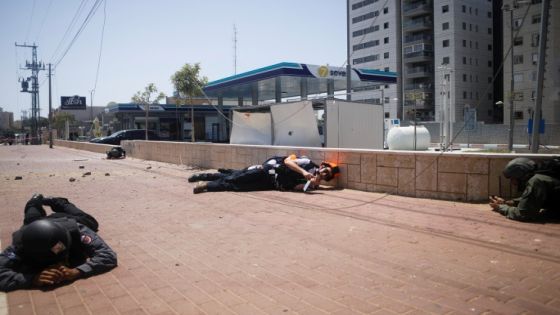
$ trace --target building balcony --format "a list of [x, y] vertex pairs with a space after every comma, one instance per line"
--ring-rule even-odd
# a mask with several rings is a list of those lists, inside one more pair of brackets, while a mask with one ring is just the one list
[[406, 71], [406, 77], [407, 79], [411, 79], [425, 77], [430, 77], [433, 75], [433, 71], [432, 67], [428, 67], [424, 66], [425, 67], [417, 67], [407, 68]]
[[409, 113], [409, 114], [413, 112], [415, 108], [418, 111], [423, 111], [430, 110], [434, 108], [434, 105], [433, 100], [414, 100], [412, 101], [405, 101], [404, 108], [405, 112]]
[[411, 17], [420, 15], [425, 14], [430, 14], [432, 11], [432, 2], [430, 1], [420, 1], [422, 2], [418, 2], [404, 5], [403, 8], [403, 16], [407, 17]]
[[433, 58], [433, 51], [428, 51], [422, 50], [424, 51], [419, 51], [407, 53], [404, 54], [405, 63], [411, 63], [420, 62], [431, 61]]
[[416, 31], [429, 30], [433, 27], [433, 22], [429, 19], [417, 19], [415, 20], [409, 20], [404, 22], [403, 25], [403, 31], [408, 32]]
[[432, 44], [433, 40], [432, 36], [428, 34], [422, 34], [418, 35], [409, 35], [405, 36], [404, 44], [416, 44], [420, 43], [425, 44]]

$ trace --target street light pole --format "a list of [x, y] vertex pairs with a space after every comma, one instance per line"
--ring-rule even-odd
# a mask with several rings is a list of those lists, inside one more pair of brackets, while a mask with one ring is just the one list
[[513, 8], [508, 5], [504, 5], [504, 11], [509, 11], [510, 15], [510, 34], [511, 56], [510, 54], [511, 62], [511, 67], [510, 90], [510, 109], [509, 107], [510, 115], [509, 129], [508, 142], [508, 151], [512, 152], [513, 150], [514, 121], [514, 38], [513, 33], [514, 29], [513, 12]]
[[52, 149], [53, 147], [53, 137], [52, 126], [53, 122], [52, 107], [52, 98], [51, 77], [51, 66], [50, 62], [48, 66], [49, 72], [49, 107], [48, 122], [49, 142], [49, 148]]
[[533, 121], [533, 131], [531, 144], [531, 153], [538, 153], [539, 147], [540, 127], [540, 123], [542, 116], [543, 81], [544, 79], [544, 70], [546, 55], [546, 46], [548, 30], [549, 0], [542, 0], [541, 19], [541, 23], [539, 39], [539, 52], [538, 59], [537, 82], [537, 88]]

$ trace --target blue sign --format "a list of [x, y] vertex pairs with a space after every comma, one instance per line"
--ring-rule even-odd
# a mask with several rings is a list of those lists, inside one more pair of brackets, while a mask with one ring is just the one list
[[[543, 119], [540, 120], [539, 129], [539, 134], [544, 134], [545, 128], [545, 120]], [[533, 119], [529, 119], [528, 122], [528, 126], [527, 131], [528, 129], [528, 134], [532, 134], [533, 126]]]

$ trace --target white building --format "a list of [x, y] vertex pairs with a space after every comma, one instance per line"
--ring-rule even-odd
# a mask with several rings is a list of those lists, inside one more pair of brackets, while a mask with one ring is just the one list
[[[492, 23], [493, 19], [492, 2], [487, 0], [388, 0], [351, 0], [350, 22], [351, 44], [351, 60], [352, 66], [393, 71], [399, 72], [399, 83], [383, 91], [386, 113], [392, 118], [401, 117], [405, 120], [412, 120], [415, 112], [418, 120], [429, 121], [439, 121], [443, 100], [443, 90], [448, 91], [447, 97], [451, 106], [451, 121], [463, 121], [464, 107], [477, 108], [478, 120], [490, 121], [492, 116], [493, 94], [493, 86], [491, 82], [493, 73], [493, 36]], [[378, 101], [380, 93], [376, 89], [353, 94], [352, 100], [369, 100]]]
[[[511, 80], [514, 80], [513, 107], [515, 125], [527, 125], [527, 120], [531, 118], [535, 104], [537, 81], [538, 53], [540, 36], [542, 1], [538, 0], [520, 1], [504, 0], [503, 22], [504, 44], [503, 56], [505, 56], [511, 44], [512, 30], [514, 39], [513, 52], [513, 77], [512, 70], [511, 54], [505, 59], [504, 68], [504, 124], [510, 124], [510, 110]], [[560, 19], [560, 8], [556, 0], [551, 1], [548, 24], [547, 44], [542, 107], [542, 117], [547, 124], [560, 124]], [[511, 23], [511, 14], [513, 17], [513, 28]], [[513, 9], [512, 15], [508, 9]]]

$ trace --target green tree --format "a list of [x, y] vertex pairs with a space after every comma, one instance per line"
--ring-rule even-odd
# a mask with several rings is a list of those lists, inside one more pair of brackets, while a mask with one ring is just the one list
[[200, 64], [196, 63], [193, 65], [187, 63], [171, 77], [171, 80], [180, 97], [188, 97], [191, 105], [191, 141], [195, 142], [194, 108], [192, 98], [198, 96], [203, 96], [204, 94], [202, 89], [208, 83], [208, 78], [200, 76]]
[[139, 91], [134, 95], [132, 97], [132, 101], [140, 104], [144, 105], [145, 111], [145, 139], [148, 140], [148, 129], [149, 107], [152, 104], [158, 104], [160, 100], [162, 100], [166, 95], [162, 92], [158, 92], [158, 90], [154, 83], [149, 83], [144, 89], [144, 91]]
[[68, 121], [69, 125], [73, 124], [75, 121], [75, 116], [72, 114], [65, 112], [58, 112], [54, 114], [54, 119], [53, 126], [57, 131], [58, 136], [59, 135], [63, 135], [62, 130], [64, 130], [65, 129], [66, 121]]

